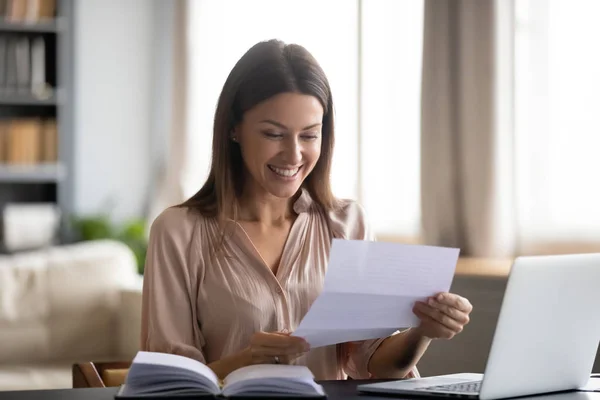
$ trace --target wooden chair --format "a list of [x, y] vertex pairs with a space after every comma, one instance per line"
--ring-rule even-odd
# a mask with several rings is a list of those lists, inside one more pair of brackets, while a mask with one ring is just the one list
[[114, 387], [119, 386], [124, 383], [131, 362], [118, 361], [116, 362], [101, 362], [97, 363], [91, 362], [77, 363], [72, 365], [72, 376], [73, 388], [91, 388]]

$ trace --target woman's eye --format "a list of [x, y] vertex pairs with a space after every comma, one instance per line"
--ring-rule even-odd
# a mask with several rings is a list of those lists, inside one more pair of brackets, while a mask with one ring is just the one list
[[315, 140], [319, 138], [319, 136], [315, 134], [310, 134], [312, 135], [304, 135], [302, 136], [304, 140], [311, 140], [309, 141]]
[[264, 135], [269, 138], [276, 139], [280, 138], [284, 135], [278, 133], [265, 131], [266, 132], [263, 132]]

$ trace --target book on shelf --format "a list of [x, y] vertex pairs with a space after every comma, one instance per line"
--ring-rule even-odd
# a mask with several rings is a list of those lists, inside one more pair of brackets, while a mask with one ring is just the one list
[[36, 99], [43, 100], [47, 99], [53, 94], [53, 90], [47, 81], [46, 72], [46, 46], [45, 39], [41, 36], [35, 36], [31, 37], [21, 34], [8, 34], [0, 33], [0, 96], [7, 98], [16, 95], [29, 95]]
[[41, 22], [54, 19], [56, 12], [56, 0], [0, 0], [0, 15], [8, 22], [19, 22], [32, 23]]
[[7, 158], [8, 148], [8, 136], [7, 123], [4, 121], [0, 121], [0, 165], [1, 165], [6, 162]]
[[43, 37], [39, 36], [31, 39], [31, 54], [30, 65], [27, 67], [30, 72], [30, 86], [32, 94], [37, 98], [46, 98], [50, 95], [52, 91], [46, 80], [46, 59], [45, 42]]
[[55, 119], [47, 119], [43, 121], [41, 130], [40, 134], [42, 135], [41, 142], [40, 157], [39, 161], [43, 163], [54, 163], [58, 161], [58, 141], [57, 124]]
[[17, 165], [35, 165], [43, 163], [56, 163], [58, 160], [58, 135], [56, 121], [54, 118], [45, 119], [39, 118], [14, 118], [12, 119], [0, 120], [0, 164]]
[[231, 398], [236, 397], [299, 397], [322, 398], [326, 396], [322, 386], [317, 383], [312, 373], [307, 367], [299, 365], [267, 364], [247, 366], [237, 369], [220, 381], [214, 372], [206, 365], [196, 360], [182, 356], [164, 353], [139, 351], [133, 361], [124, 383], [119, 389], [115, 397], [121, 399], [173, 397], [198, 397], [202, 396]]
[[40, 151], [39, 136], [40, 131], [37, 121], [30, 119], [25, 120], [13, 120], [10, 125], [9, 132], [9, 143], [8, 162], [14, 164], [35, 164], [39, 158]]
[[29, 91], [30, 85], [30, 73], [31, 69], [30, 48], [30, 41], [28, 37], [23, 36], [19, 36], [15, 38], [16, 40], [15, 48], [16, 70], [16, 88], [19, 93], [25, 93]]

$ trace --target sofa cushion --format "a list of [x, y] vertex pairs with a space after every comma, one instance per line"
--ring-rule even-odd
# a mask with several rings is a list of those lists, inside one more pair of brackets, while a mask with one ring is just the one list
[[72, 364], [65, 362], [60, 363], [36, 364], [24, 364], [4, 365], [0, 364], [0, 391], [19, 390], [63, 389], [72, 387]]
[[119, 316], [119, 343], [120, 347], [118, 353], [122, 360], [133, 359], [140, 349], [140, 343], [142, 320], [141, 322], [142, 312], [143, 279], [141, 275], [135, 285], [124, 288], [121, 292]]
[[83, 311], [93, 311], [99, 307], [114, 311], [118, 308], [120, 289], [126, 285], [131, 285], [137, 276], [136, 261], [134, 256], [130, 249], [120, 242], [106, 241], [91, 241], [69, 246], [64, 246], [53, 248], [48, 252], [48, 269], [47, 273], [48, 291], [48, 300], [50, 304], [50, 316], [55, 317], [77, 315]]
[[0, 363], [19, 362], [25, 362], [33, 360], [45, 359], [49, 357], [49, 339], [48, 328], [43, 320], [19, 324], [21, 325], [11, 325], [0, 323]]
[[119, 314], [122, 288], [131, 286], [138, 279], [136, 259], [132, 251], [124, 244], [116, 241], [102, 240], [55, 247], [47, 249], [0, 257], [0, 339], [8, 338], [13, 348], [0, 351], [0, 364], [15, 362], [42, 362], [60, 359], [78, 360], [118, 354], [120, 346]]
[[97, 241], [86, 245], [68, 249], [53, 249], [49, 258], [48, 274], [50, 314], [48, 322], [50, 330], [50, 346], [58, 356], [69, 356], [84, 359], [106, 354], [117, 354], [119, 350], [119, 322], [121, 289], [130, 285], [137, 277], [136, 261], [130, 249], [119, 242]]
[[4, 255], [0, 256], [0, 326], [16, 325], [23, 322], [41, 321], [49, 315], [47, 269], [47, 257], [41, 252], [35, 252], [8, 256]]
[[49, 336], [48, 340], [52, 359], [69, 357], [75, 360], [86, 360], [105, 355], [116, 355], [119, 349], [118, 326], [118, 320], [115, 315], [108, 310], [100, 307], [86, 311], [75, 312], [70, 316], [53, 317], [49, 322]]

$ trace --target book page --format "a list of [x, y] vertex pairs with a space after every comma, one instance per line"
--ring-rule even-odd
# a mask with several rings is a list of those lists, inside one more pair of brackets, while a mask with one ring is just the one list
[[316, 396], [320, 397], [324, 395], [323, 389], [320, 385], [316, 383], [314, 376], [308, 367], [301, 365], [282, 365], [260, 364], [243, 367], [234, 371], [227, 376], [224, 381], [223, 395], [226, 397], [233, 396], [261, 396], [265, 397], [276, 396], [286, 396], [290, 395], [302, 397], [308, 396], [312, 397]]
[[171, 354], [164, 353], [139, 351], [133, 361], [133, 364], [146, 364], [180, 368], [192, 372], [205, 378], [214, 385], [215, 389], [220, 387], [218, 378], [214, 372], [206, 365], [196, 360], [187, 357]]
[[260, 364], [240, 368], [230, 373], [224, 380], [224, 385], [228, 386], [237, 382], [254, 379], [267, 378], [278, 378], [298, 380], [314, 380], [314, 377], [311, 371], [307, 367], [298, 365], [282, 365]]

